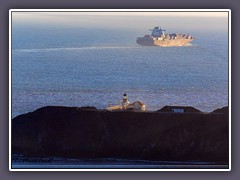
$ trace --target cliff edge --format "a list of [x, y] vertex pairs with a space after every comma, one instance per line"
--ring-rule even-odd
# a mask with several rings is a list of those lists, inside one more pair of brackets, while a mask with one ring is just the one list
[[112, 112], [90, 108], [64, 107], [53, 107], [48, 106], [39, 109], [33, 112], [18, 116], [12, 119], [12, 153], [19, 153], [30, 156], [42, 156], [51, 155], [56, 156], [81, 158], [86, 157], [90, 158], [107, 157], [112, 157], [142, 159], [176, 161], [196, 161], [219, 162], [228, 163], [229, 138], [228, 115], [225, 111], [222, 113], [177, 113], [155, 112]]

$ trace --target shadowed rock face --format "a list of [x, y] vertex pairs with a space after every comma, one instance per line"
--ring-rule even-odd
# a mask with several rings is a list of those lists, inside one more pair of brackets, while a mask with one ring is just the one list
[[160, 112], [172, 112], [172, 109], [181, 109], [185, 112], [191, 112], [194, 113], [192, 112], [198, 113], [196, 112], [201, 112], [201, 111], [193, 107], [185, 106], [165, 106], [161, 109], [157, 111]]
[[229, 108], [227, 107], [229, 106], [218, 109], [215, 110], [211, 113], [229, 113]]
[[41, 156], [50, 155], [66, 157], [112, 157], [131, 158], [155, 160], [191, 161], [192, 160], [201, 161], [228, 162], [228, 137], [228, 113], [172, 113], [150, 112], [110, 112], [97, 110], [93, 108], [59, 107], [44, 107], [33, 112], [18, 116], [12, 120], [12, 153], [21, 153], [31, 156]]

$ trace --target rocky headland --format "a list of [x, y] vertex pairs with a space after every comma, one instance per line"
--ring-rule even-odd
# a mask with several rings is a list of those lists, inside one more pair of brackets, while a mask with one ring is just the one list
[[216, 110], [210, 113], [203, 113], [199, 111], [180, 113], [175, 113], [158, 111], [154, 112], [134, 112], [124, 111], [112, 112], [104, 110], [99, 110], [93, 107], [87, 107], [83, 108], [75, 107], [60, 107], [48, 106], [26, 114], [20, 115], [12, 119], [11, 135], [12, 141], [12, 153], [17, 154], [23, 154], [27, 156], [55, 156], [81, 158], [99, 158], [110, 157], [140, 159], [175, 161], [196, 161], [228, 163], [229, 151], [229, 130], [228, 107]]

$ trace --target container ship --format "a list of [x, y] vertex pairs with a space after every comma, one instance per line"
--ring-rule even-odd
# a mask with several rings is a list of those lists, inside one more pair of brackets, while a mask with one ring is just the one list
[[154, 27], [153, 29], [150, 29], [151, 33], [151, 35], [146, 35], [143, 37], [138, 37], [137, 39], [137, 43], [143, 46], [160, 46], [165, 47], [180, 46], [184, 46], [188, 44], [196, 38], [187, 34], [179, 34], [175, 33], [169, 34], [165, 34], [165, 30], [158, 27]]

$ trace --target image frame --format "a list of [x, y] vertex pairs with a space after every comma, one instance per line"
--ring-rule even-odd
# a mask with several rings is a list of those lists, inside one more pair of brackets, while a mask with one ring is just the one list
[[[231, 10], [229, 9], [10, 9], [9, 12], [9, 170], [12, 171], [231, 171]], [[12, 12], [26, 12], [36, 11], [45, 12], [49, 11], [54, 12], [80, 12], [78, 11], [87, 12], [108, 12], [112, 11], [117, 12], [123, 12], [127, 11], [132, 12], [136, 12], [140, 11], [141, 12], [146, 11], [155, 12], [153, 11], [161, 12], [159, 11], [166, 12], [198, 12], [196, 11], [205, 12], [228, 12], [228, 69], [228, 82], [229, 80], [228, 88], [228, 92], [229, 120], [229, 160], [228, 169], [16, 169], [12, 168], [12, 151], [11, 147], [12, 143], [11, 135], [12, 133], [11, 129], [12, 125], [11, 121], [12, 119]]]

